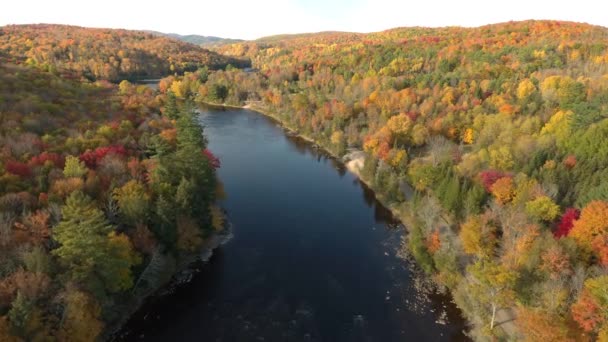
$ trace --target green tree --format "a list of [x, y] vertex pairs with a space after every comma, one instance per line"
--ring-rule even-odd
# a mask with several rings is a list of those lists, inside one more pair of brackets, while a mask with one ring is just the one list
[[23, 336], [25, 333], [26, 327], [29, 320], [30, 313], [32, 312], [33, 306], [33, 302], [24, 295], [19, 291], [15, 299], [12, 303], [10, 311], [9, 310], [8, 315], [13, 330], [16, 335]]
[[541, 196], [526, 203], [525, 207], [528, 214], [535, 218], [546, 221], [551, 221], [555, 219], [559, 213], [559, 206], [552, 201], [548, 196]]
[[228, 89], [229, 88], [224, 85], [218, 84], [214, 84], [210, 86], [208, 94], [209, 98], [213, 101], [217, 101], [218, 102], [223, 103], [228, 95]]
[[370, 154], [366, 154], [363, 167], [362, 166], [361, 175], [362, 177], [367, 180], [373, 180], [375, 177], [378, 166], [378, 159], [373, 156]]
[[175, 202], [183, 213], [190, 214], [190, 210], [193, 205], [192, 201], [196, 190], [195, 186], [193, 182], [183, 177], [180, 182], [178, 186], [176, 191]]
[[172, 119], [177, 119], [179, 115], [179, 111], [176, 94], [169, 90], [167, 93], [166, 100], [164, 107], [163, 114], [168, 118], [174, 120]]
[[79, 191], [71, 193], [62, 209], [62, 220], [54, 229], [54, 236], [60, 246], [52, 252], [67, 269], [69, 277], [76, 281], [84, 283], [96, 291], [99, 291], [98, 279], [102, 282], [105, 289], [111, 292], [115, 292], [129, 288], [132, 281], [131, 266], [137, 263], [137, 258], [133, 255], [126, 255], [124, 245], [117, 249], [111, 237], [112, 228], [107, 221], [102, 211], [97, 208], [91, 198]]
[[63, 173], [66, 178], [70, 178], [74, 177], [79, 178], [83, 176], [87, 173], [87, 169], [83, 162], [78, 159], [80, 158], [73, 156], [67, 156], [64, 168]]
[[203, 84], [207, 82], [208, 80], [209, 74], [209, 70], [207, 66], [205, 66], [203, 67], [198, 69], [198, 80]]

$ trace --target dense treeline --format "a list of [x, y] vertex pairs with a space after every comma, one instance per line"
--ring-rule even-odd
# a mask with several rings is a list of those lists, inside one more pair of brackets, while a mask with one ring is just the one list
[[124, 81], [118, 87], [105, 81], [83, 82], [67, 79], [39, 69], [0, 61], [0, 341], [94, 341], [104, 332], [104, 328], [116, 325], [144, 297], [169, 280], [179, 265], [185, 262], [203, 246], [205, 239], [222, 226], [222, 215], [214, 203], [217, 190], [215, 172], [220, 163], [206, 148], [205, 138], [191, 108], [159, 95], [147, 86], [136, 86]]
[[103, 79], [113, 81], [125, 79], [160, 77], [170, 74], [196, 70], [204, 66], [214, 69], [224, 68], [230, 64], [237, 66], [245, 66], [249, 63], [235, 58], [226, 57], [194, 45], [174, 39], [145, 32], [110, 29], [96, 29], [71, 26], [39, 24], [41, 25], [13, 25], [0, 27], [0, 52], [4, 51], [17, 62], [39, 67], [47, 71], [64, 70], [74, 71], [90, 80]]
[[165, 36], [179, 40], [189, 43], [209, 48], [216, 47], [227, 44], [232, 44], [242, 42], [244, 41], [240, 39], [234, 39], [217, 37], [213, 36], [189, 35], [182, 35], [171, 33], [165, 33], [153, 31], [145, 31], [156, 35]]
[[[554, 21], [509, 22], [477, 28], [398, 29], [372, 34], [328, 33], [277, 37], [221, 47], [223, 53], [251, 58], [256, 69], [252, 72], [232, 70], [186, 74], [183, 78], [163, 80], [161, 90], [182, 97], [194, 95], [202, 101], [240, 105], [247, 104], [276, 116], [287, 126], [315, 140], [337, 155], [342, 155], [350, 148], [365, 150], [367, 156], [361, 175], [406, 222], [410, 232], [406, 245], [425, 270], [433, 275], [439, 284], [451, 290], [457, 302], [474, 326], [470, 334], [479, 341], [516, 333], [511, 338], [548, 341], [608, 339], [608, 327], [608, 113], [608, 29], [589, 25]], [[504, 331], [495, 325], [512, 314], [516, 315], [515, 325], [506, 322]], [[413, 195], [403, 190], [411, 186]]]

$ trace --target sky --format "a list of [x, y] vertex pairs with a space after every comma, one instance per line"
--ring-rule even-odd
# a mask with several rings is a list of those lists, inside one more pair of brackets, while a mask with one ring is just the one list
[[143, 0], [25, 0], [9, 1], [3, 3], [0, 10], [0, 26], [12, 24], [51, 23], [76, 25], [80, 26], [154, 30], [169, 33], [194, 34], [232, 38], [251, 39], [278, 34], [329, 31], [374, 32], [396, 27], [417, 26], [476, 26], [513, 20], [550, 19], [584, 22], [608, 27], [608, 18], [601, 0], [507, 0], [498, 1], [484, 0], [294, 0], [177, 0], [173, 1]]

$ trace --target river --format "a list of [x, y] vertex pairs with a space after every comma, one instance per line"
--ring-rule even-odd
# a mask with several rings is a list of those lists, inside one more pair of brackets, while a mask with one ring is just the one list
[[465, 324], [449, 297], [424, 290], [422, 278], [412, 262], [399, 259], [396, 255], [404, 229], [374, 198], [373, 193], [335, 161], [299, 138], [287, 135], [273, 120], [250, 110], [204, 110], [200, 116], [211, 149], [221, 160], [220, 176], [228, 197], [220, 203], [227, 211], [233, 226], [234, 239], [217, 249], [210, 260], [191, 281], [170, 295], [152, 300], [131, 319], [118, 340], [131, 341], [464, 341]]

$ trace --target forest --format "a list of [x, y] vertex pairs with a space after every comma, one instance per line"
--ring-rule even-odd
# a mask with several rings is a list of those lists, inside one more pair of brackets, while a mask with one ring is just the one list
[[217, 47], [217, 53], [251, 59], [254, 70], [227, 69], [214, 71], [203, 70], [161, 80], [160, 93], [202, 102], [250, 107], [280, 120], [285, 126], [317, 142], [338, 158], [353, 150], [365, 150], [366, 158], [360, 175], [377, 193], [378, 197], [404, 221], [409, 233], [403, 245], [442, 290], [450, 292], [472, 326], [469, 335], [476, 340], [520, 340], [537, 341], [608, 340], [608, 102], [608, 28], [561, 21], [528, 21], [503, 23], [475, 28], [400, 28], [372, 34], [329, 32], [316, 34], [284, 35]]
[[[134, 85], [125, 80], [116, 85], [107, 81], [119, 77], [163, 74], [170, 64], [180, 71], [202, 63], [211, 68], [230, 60], [198, 48], [165, 39], [122, 31], [34, 27], [5, 27], [0, 29], [0, 169], [0, 341], [90, 341], [106, 339], [143, 300], [171, 278], [174, 273], [200, 251], [209, 237], [223, 228], [223, 214], [215, 202], [219, 187], [214, 173], [220, 162], [209, 150], [191, 103], [164, 96], [144, 85]], [[123, 40], [122, 46], [111, 42]]]
[[157, 78], [176, 73], [181, 74], [185, 71], [195, 71], [201, 67], [206, 66], [212, 69], [224, 68], [229, 65], [245, 67], [249, 64], [243, 60], [224, 56], [197, 46], [149, 32], [108, 29], [96, 29], [62, 25], [38, 24], [40, 25], [13, 25], [0, 27], [0, 51], [4, 51], [16, 63], [37, 67], [52, 72], [58, 70], [66, 72], [68, 77], [78, 77], [83, 76], [92, 81], [101, 79], [116, 82], [126, 79]]
[[[213, 47], [213, 51], [145, 32], [50, 25], [4, 26], [0, 30], [0, 341], [89, 341], [104, 337], [130, 307], [163, 283], [224, 224], [215, 200], [221, 193], [215, 173], [221, 162], [210, 152], [193, 110], [194, 102], [247, 106], [280, 120], [283, 125], [317, 142], [337, 158], [358, 150], [365, 151], [365, 162], [359, 173], [384, 203], [405, 223], [408, 233], [402, 244], [442, 291], [448, 291], [471, 324], [470, 336], [476, 340], [608, 341], [608, 102], [608, 28], [561, 21], [523, 21], [468, 28], [401, 28], [367, 34], [333, 32], [277, 36]], [[159, 92], [127, 80], [170, 75], [159, 82]]]

